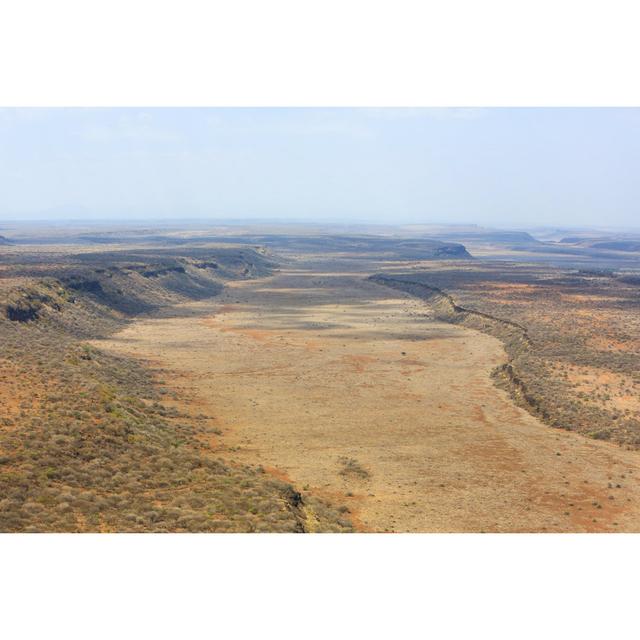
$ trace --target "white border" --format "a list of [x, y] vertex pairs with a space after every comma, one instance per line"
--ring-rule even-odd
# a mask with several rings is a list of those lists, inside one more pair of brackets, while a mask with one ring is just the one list
[[110, 639], [115, 638], [357, 638], [621, 638], [637, 636], [637, 591], [634, 587], [640, 564], [636, 535], [609, 536], [593, 535], [229, 535], [104, 535], [7, 535], [0, 537], [2, 625], [4, 638]]
[[636, 78], [640, 47], [637, 35], [639, 4], [630, 0], [361, 0], [55, 0], [22, 0], [2, 3], [0, 13], [0, 104], [23, 106], [121, 106], [125, 105], [204, 106], [214, 105], [301, 106], [368, 105], [387, 106], [637, 106], [640, 102], [640, 88]]

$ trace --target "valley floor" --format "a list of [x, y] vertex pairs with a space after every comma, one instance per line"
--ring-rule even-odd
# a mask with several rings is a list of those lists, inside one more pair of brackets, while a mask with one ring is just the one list
[[426, 303], [365, 280], [365, 274], [301, 263], [266, 278], [231, 283], [218, 298], [178, 306], [167, 317], [139, 319], [111, 338], [97, 342], [100, 347], [145, 359], [164, 369], [164, 381], [178, 391], [182, 409], [213, 414], [222, 433], [217, 443], [227, 459], [261, 465], [273, 473], [290, 479], [299, 490], [327, 498], [347, 509], [358, 530], [424, 532], [537, 531], [640, 531], [640, 453], [549, 427], [514, 405], [507, 394], [494, 386], [489, 373], [506, 358], [500, 341], [475, 331], [434, 321]]

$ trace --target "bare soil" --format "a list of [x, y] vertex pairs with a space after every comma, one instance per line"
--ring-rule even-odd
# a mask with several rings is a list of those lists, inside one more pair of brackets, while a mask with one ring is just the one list
[[192, 412], [212, 413], [222, 433], [218, 445], [227, 458], [258, 465], [292, 481], [298, 489], [346, 506], [359, 530], [420, 532], [541, 531], [640, 531], [640, 453], [552, 428], [520, 409], [489, 379], [492, 369], [507, 359], [499, 340], [472, 330], [434, 321], [427, 306], [409, 296], [365, 280], [364, 273], [351, 273], [339, 264], [333, 269], [297, 266], [260, 279], [231, 283], [218, 298], [180, 305], [167, 317], [140, 319], [109, 339], [98, 341], [100, 347], [146, 359], [167, 370], [162, 378], [177, 391], [182, 405]]

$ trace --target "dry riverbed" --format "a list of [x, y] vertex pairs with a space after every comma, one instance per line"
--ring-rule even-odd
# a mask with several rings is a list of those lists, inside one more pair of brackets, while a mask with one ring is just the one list
[[348, 508], [359, 530], [431, 532], [466, 531], [640, 531], [640, 454], [545, 426], [515, 405], [490, 379], [491, 370], [506, 359], [498, 340], [471, 330], [431, 320], [428, 306], [402, 293], [366, 281], [362, 275], [301, 268], [283, 270], [268, 278], [232, 283], [217, 299], [181, 305], [169, 317], [140, 319], [98, 346], [152, 361], [169, 372], [164, 380], [177, 391], [184, 407], [193, 413], [211, 413], [220, 431], [221, 455], [238, 461], [259, 464], [294, 483], [298, 489], [325, 497]]

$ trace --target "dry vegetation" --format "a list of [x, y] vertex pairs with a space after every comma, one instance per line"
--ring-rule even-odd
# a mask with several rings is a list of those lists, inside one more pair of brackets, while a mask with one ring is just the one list
[[431, 532], [464, 531], [640, 531], [640, 462], [636, 452], [559, 429], [552, 429], [516, 404], [491, 381], [491, 371], [508, 359], [502, 343], [493, 336], [434, 319], [435, 305], [367, 280], [366, 269], [375, 265], [359, 263], [355, 272], [342, 260], [318, 262], [301, 259], [268, 277], [231, 282], [220, 295], [210, 300], [180, 305], [180, 313], [140, 320], [96, 344], [114, 354], [139, 356], [164, 368], [167, 385], [179, 395], [175, 405], [183, 411], [202, 411], [213, 416], [229, 455], [241, 463], [279, 470], [279, 477], [340, 507], [358, 530]]
[[[470, 260], [461, 246], [326, 237], [275, 239], [291, 269], [264, 280], [273, 265], [266, 252], [249, 245], [199, 247], [185, 240], [175, 248], [105, 244], [99, 252], [85, 245], [72, 254], [68, 247], [6, 248], [0, 271], [0, 531], [351, 531], [353, 525], [376, 530], [587, 530], [636, 529], [633, 473], [636, 453], [618, 450], [615, 465], [608, 445], [550, 431], [493, 387], [487, 373], [504, 359], [499, 342], [463, 328], [486, 333], [502, 341], [509, 360], [495, 369], [493, 378], [521, 406], [550, 425], [635, 449], [640, 446], [640, 277], [637, 273]], [[148, 332], [165, 372], [126, 355], [136, 335], [140, 341]], [[171, 354], [197, 378], [192, 389], [205, 391], [201, 404], [179, 394]], [[145, 314], [168, 337], [161, 340], [143, 322], [120, 332], [131, 319]], [[192, 305], [216, 311], [200, 323], [180, 314]], [[97, 346], [96, 339], [117, 334], [120, 351]], [[201, 363], [203, 348], [230, 356]], [[327, 247], [337, 243], [337, 253], [327, 262]], [[431, 261], [447, 256], [456, 262]]]
[[346, 531], [351, 527], [339, 512], [255, 466], [242, 465], [223, 458], [216, 449], [218, 435], [207, 416], [190, 417], [172, 408], [161, 380], [132, 359], [104, 353], [81, 340], [103, 336], [122, 326], [132, 314], [159, 309], [172, 303], [209, 296], [221, 290], [225, 280], [267, 273], [269, 262], [254, 250], [221, 249], [213, 251], [192, 251], [190, 255], [88, 254], [67, 257], [63, 263], [46, 263], [28, 256], [2, 272], [0, 292], [0, 338], [2, 345], [0, 364], [0, 531], [238, 531]]
[[483, 331], [501, 339], [509, 355], [509, 362], [494, 372], [495, 380], [510, 391], [517, 402], [551, 425], [636, 448], [640, 446], [640, 314], [640, 292], [637, 276], [606, 271], [586, 271], [503, 263], [449, 266], [438, 265], [412, 273], [397, 273], [374, 276], [374, 280], [409, 292], [431, 302], [437, 318]]

